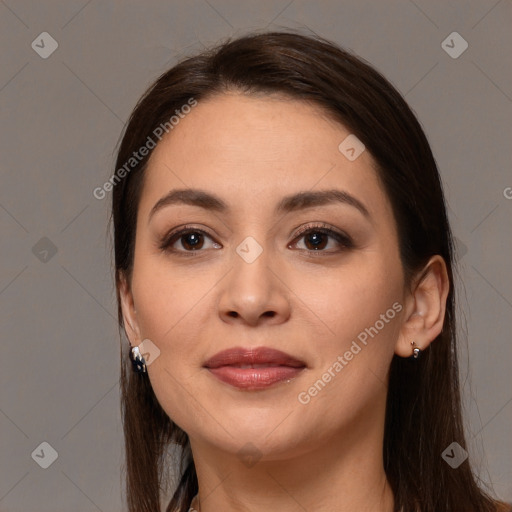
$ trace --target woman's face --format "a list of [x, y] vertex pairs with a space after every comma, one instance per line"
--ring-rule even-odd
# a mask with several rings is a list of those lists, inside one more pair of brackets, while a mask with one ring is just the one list
[[[132, 345], [148, 338], [161, 352], [147, 368], [157, 399], [173, 421], [189, 434], [192, 442], [235, 454], [249, 443], [268, 460], [307, 452], [337, 437], [345, 439], [383, 422], [388, 368], [395, 349], [402, 319], [401, 309], [406, 298], [396, 228], [390, 204], [377, 177], [370, 154], [349, 140], [339, 147], [351, 132], [323, 115], [318, 108], [297, 100], [229, 93], [199, 103], [159, 142], [149, 161], [139, 206], [131, 294], [134, 303]], [[225, 367], [223, 375], [239, 375], [240, 384], [224, 382], [204, 364], [218, 352], [235, 347], [248, 349], [266, 347], [285, 352], [303, 364], [297, 369], [280, 369], [282, 380], [260, 387], [251, 386], [250, 373], [260, 383], [277, 370]], [[154, 206], [169, 193], [176, 190], [200, 189], [224, 204], [223, 208], [210, 208], [215, 201], [194, 204], [169, 200], [151, 213]], [[338, 191], [338, 200], [289, 200], [297, 194], [316, 194], [322, 191]], [[168, 237], [186, 226], [189, 233]]]

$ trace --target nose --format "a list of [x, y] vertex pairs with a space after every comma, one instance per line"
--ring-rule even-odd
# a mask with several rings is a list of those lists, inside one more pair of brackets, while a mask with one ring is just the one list
[[283, 270], [274, 258], [272, 263], [270, 251], [265, 250], [252, 262], [246, 261], [235, 252], [232, 267], [223, 282], [219, 303], [219, 314], [224, 322], [231, 323], [240, 323], [252, 326], [260, 324], [279, 324], [285, 322], [290, 317], [290, 290], [287, 285]]

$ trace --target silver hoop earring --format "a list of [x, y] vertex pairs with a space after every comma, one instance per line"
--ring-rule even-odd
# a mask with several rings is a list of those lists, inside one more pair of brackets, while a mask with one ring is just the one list
[[140, 352], [138, 346], [131, 348], [130, 353], [130, 359], [133, 365], [133, 371], [136, 373], [147, 373], [146, 363]]
[[421, 351], [422, 350], [418, 347], [415, 342], [416, 341], [411, 341], [411, 345], [414, 347], [415, 345], [417, 346], [415, 348], [413, 348], [413, 354], [412, 354], [414, 359], [418, 359], [420, 355]]

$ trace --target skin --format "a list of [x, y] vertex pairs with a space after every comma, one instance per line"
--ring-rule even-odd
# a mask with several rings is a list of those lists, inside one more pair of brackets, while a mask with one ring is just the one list
[[[201, 512], [230, 511], [393, 511], [393, 496], [383, 468], [382, 452], [388, 371], [393, 354], [408, 358], [412, 353], [411, 340], [424, 349], [441, 332], [449, 286], [444, 259], [434, 255], [412, 284], [405, 283], [399, 253], [396, 225], [391, 206], [374, 168], [374, 161], [367, 150], [351, 162], [337, 148], [350, 132], [308, 103], [276, 96], [248, 96], [232, 91], [201, 102], [157, 145], [150, 159], [138, 212], [134, 265], [130, 282], [122, 280], [121, 295], [126, 331], [133, 347], [148, 337], [161, 352], [148, 367], [150, 382], [163, 409], [189, 436], [198, 476]], [[202, 364], [217, 352], [234, 346], [279, 348], [308, 364], [298, 377], [259, 391], [240, 390], [216, 379]], [[403, 309], [378, 332], [308, 404], [299, 403], [298, 394], [309, 389], [365, 329], [374, 325], [396, 301]], [[274, 205], [284, 196], [300, 191], [343, 189], [365, 205], [370, 215], [368, 219], [351, 205], [335, 203], [274, 216]], [[212, 212], [192, 205], [170, 205], [160, 210], [148, 221], [154, 203], [175, 188], [201, 188], [222, 198], [230, 207], [231, 213]], [[179, 255], [191, 250], [190, 238], [178, 237], [173, 243], [176, 253], [159, 250], [159, 241], [172, 230], [186, 224], [209, 232], [192, 258]], [[352, 237], [353, 247], [343, 247], [332, 236], [323, 236], [323, 249], [315, 251], [308, 236], [295, 237], [300, 226], [325, 224]], [[248, 235], [254, 238], [264, 251], [249, 265], [235, 250]], [[257, 462], [248, 458], [247, 442], [257, 454]]]

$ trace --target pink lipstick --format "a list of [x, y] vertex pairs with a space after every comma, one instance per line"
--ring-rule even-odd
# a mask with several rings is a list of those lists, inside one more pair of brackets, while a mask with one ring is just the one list
[[253, 349], [235, 347], [218, 353], [205, 362], [204, 366], [218, 379], [237, 388], [249, 390], [264, 389], [284, 380], [289, 380], [298, 376], [307, 365], [303, 362], [286, 353], [267, 347], [260, 347]]

